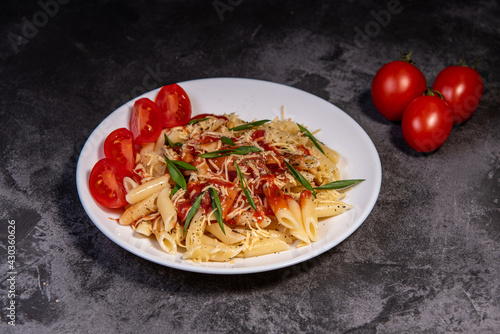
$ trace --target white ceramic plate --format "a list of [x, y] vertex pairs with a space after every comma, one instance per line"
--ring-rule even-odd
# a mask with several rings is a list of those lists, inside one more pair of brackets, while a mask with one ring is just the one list
[[195, 272], [215, 274], [242, 274], [268, 271], [293, 265], [312, 258], [334, 247], [353, 233], [365, 221], [375, 204], [381, 187], [381, 166], [379, 157], [375, 147], [366, 133], [352, 118], [331, 103], [311, 94], [285, 85], [250, 79], [228, 78], [216, 78], [189, 81], [180, 83], [189, 96], [192, 104], [193, 114], [210, 113], [220, 114], [235, 112], [243, 119], [248, 121], [281, 117], [281, 109], [284, 105], [285, 117], [306, 125], [310, 130], [323, 129], [315, 135], [318, 139], [339, 152], [343, 159], [339, 166], [343, 179], [356, 178], [366, 180], [349, 191], [345, 201], [353, 206], [351, 210], [339, 216], [320, 221], [320, 240], [308, 246], [298, 248], [294, 247], [289, 251], [246, 259], [236, 259], [230, 263], [204, 263], [198, 264], [188, 260], [182, 260], [180, 255], [170, 255], [162, 252], [154, 238], [147, 238], [133, 232], [130, 226], [120, 226], [113, 218], [119, 218], [120, 211], [106, 209], [96, 203], [89, 193], [88, 180], [91, 169], [98, 160], [104, 157], [103, 143], [107, 135], [115, 129], [128, 126], [130, 110], [136, 100], [142, 97], [154, 99], [159, 89], [147, 93], [123, 105], [107, 117], [91, 134], [81, 152], [77, 167], [77, 186], [80, 199], [85, 210], [92, 221], [110, 239], [125, 249], [143, 258], [159, 264], [178, 269]]

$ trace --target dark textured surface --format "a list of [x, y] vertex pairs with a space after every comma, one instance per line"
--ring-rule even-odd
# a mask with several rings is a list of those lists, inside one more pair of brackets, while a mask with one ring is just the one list
[[[441, 332], [500, 333], [500, 100], [499, 96], [500, 66], [500, 5], [495, 1], [401, 1], [399, 10], [380, 26], [372, 15], [389, 7], [378, 1], [307, 2], [223, 1], [70, 1], [44, 20], [41, 5], [34, 0], [0, 4], [0, 89], [1, 93], [0, 168], [1, 243], [0, 254], [2, 332], [31, 333], [99, 332], [122, 333], [226, 333], [321, 333], [338, 332], [361, 333]], [[378, 203], [361, 228], [336, 248], [308, 262], [272, 272], [240, 276], [211, 276], [178, 271], [148, 262], [125, 251], [105, 237], [86, 216], [77, 196], [75, 181], [76, 160], [88, 135], [114, 108], [136, 96], [162, 85], [192, 79], [223, 76], [257, 78], [301, 88], [337, 105], [356, 120], [371, 137], [380, 154], [383, 170], [383, 183]], [[431, 155], [420, 155], [408, 149], [398, 124], [386, 121], [373, 107], [368, 87], [378, 67], [398, 57], [394, 47], [411, 51], [430, 84], [441, 69], [464, 56], [469, 64], [484, 56], [478, 68], [485, 82], [485, 95], [476, 114], [464, 125], [455, 127], [446, 145]], [[16, 221], [16, 327], [8, 326], [7, 226], [10, 219]], [[225, 4], [227, 10], [219, 17], [213, 3]], [[36, 19], [40, 27], [30, 31], [26, 24]], [[367, 29], [371, 36], [363, 38], [359, 32]]]

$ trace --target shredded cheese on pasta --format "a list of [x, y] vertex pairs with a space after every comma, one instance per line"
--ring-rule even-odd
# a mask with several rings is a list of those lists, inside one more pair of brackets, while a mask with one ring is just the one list
[[[333, 190], [318, 190], [315, 197], [293, 175], [286, 165], [285, 161], [292, 166], [314, 187], [338, 180], [340, 175], [336, 165], [340, 158], [337, 152], [323, 145], [325, 153], [320, 152], [306, 135], [302, 133], [296, 123], [289, 119], [284, 119], [282, 109], [282, 120], [277, 119], [239, 132], [230, 129], [247, 123], [233, 113], [220, 116], [211, 116], [197, 123], [164, 130], [156, 142], [145, 144], [137, 155], [135, 172], [137, 181], [125, 177], [126, 189], [130, 196], [130, 205], [120, 219], [120, 223], [131, 225], [136, 232], [147, 236], [154, 235], [165, 252], [172, 254], [182, 252], [183, 258], [195, 261], [230, 261], [236, 257], [255, 256], [288, 250], [293, 242], [297, 240], [297, 246], [305, 246], [315, 240], [318, 227], [318, 218], [337, 215], [350, 208], [343, 200], [346, 194]], [[160, 183], [159, 178], [170, 174], [165, 157], [173, 161], [181, 161], [195, 167], [196, 171], [180, 169], [187, 183], [187, 188], [183, 189], [177, 185], [173, 177], [169, 177], [167, 182]], [[222, 227], [216, 218], [216, 209], [210, 196], [210, 188], [215, 189], [220, 199]], [[186, 219], [195, 200], [203, 193], [200, 206], [187, 227]], [[259, 152], [250, 151], [246, 154], [234, 154], [237, 147], [252, 147]], [[220, 150], [228, 154], [206, 158], [199, 155]], [[173, 142], [177, 144], [172, 147], [165, 143], [164, 134]], [[244, 182], [240, 178], [234, 165], [239, 165]], [[305, 228], [305, 218], [313, 222]], [[235, 145], [228, 144], [229, 138]]]

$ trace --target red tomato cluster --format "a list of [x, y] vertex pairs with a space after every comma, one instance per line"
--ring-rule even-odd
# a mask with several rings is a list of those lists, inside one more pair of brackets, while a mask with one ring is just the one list
[[404, 61], [400, 60], [391, 62], [381, 67], [373, 79], [371, 90], [373, 102], [378, 111], [386, 118], [391, 121], [401, 121], [403, 136], [410, 147], [419, 152], [431, 152], [440, 147], [447, 139], [454, 125], [461, 124], [470, 118], [477, 108], [482, 97], [484, 86], [482, 78], [474, 68], [461, 65], [447, 67], [438, 74], [431, 89], [427, 89], [426, 79], [422, 72], [408, 58]]
[[147, 98], [142, 98], [136, 101], [131, 110], [129, 129], [121, 128], [110, 133], [104, 143], [104, 149], [105, 157], [97, 162], [90, 173], [89, 182], [90, 193], [99, 204], [109, 208], [121, 208], [127, 205], [126, 197], [126, 191], [123, 185], [123, 178], [127, 176], [134, 177], [133, 169], [135, 168], [136, 152], [136, 146], [155, 142], [164, 128], [168, 128], [185, 125], [191, 120], [191, 104], [188, 96], [184, 90], [177, 84], [161, 87], [154, 102]]

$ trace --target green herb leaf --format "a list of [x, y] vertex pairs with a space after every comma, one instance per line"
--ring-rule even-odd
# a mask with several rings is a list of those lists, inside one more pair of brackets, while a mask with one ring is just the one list
[[314, 197], [316, 197], [316, 194], [313, 188], [309, 182], [290, 164], [285, 160], [285, 164], [286, 164], [289, 170], [296, 180], [303, 185], [306, 189], [311, 191]]
[[247, 154], [251, 152], [261, 152], [259, 151], [261, 150], [256, 147], [252, 146], [243, 146], [233, 149], [227, 149], [204, 153], [199, 155], [199, 157], [206, 158], [216, 158], [229, 155], [232, 154], [243, 155]]
[[252, 208], [256, 211], [257, 211], [256, 205], [251, 196], [251, 194], [247, 187], [247, 185], [242, 173], [238, 165], [235, 160], [234, 164], [243, 190], [243, 191], [246, 197]]
[[199, 157], [206, 158], [216, 158], [229, 155], [233, 150], [231, 149], [224, 149], [226, 150], [221, 150], [209, 152], [198, 155]]
[[326, 184], [316, 187], [313, 189], [322, 190], [341, 189], [349, 187], [361, 182], [365, 180], [363, 179], [352, 179], [350, 180], [340, 180], [336, 181]]
[[251, 152], [260, 152], [260, 149], [256, 148], [258, 147], [250, 146], [242, 146], [232, 150], [234, 151], [230, 153], [232, 154], [243, 155], [247, 154]]
[[318, 149], [319, 150], [324, 154], [325, 154], [324, 150], [322, 148], [319, 144], [320, 143], [306, 128], [301, 125], [297, 123], [296, 123], [303, 134], [309, 138]]
[[221, 138], [222, 143], [232, 146], [236, 145], [233, 140], [227, 137], [224, 136], [222, 137]]
[[202, 192], [196, 199], [189, 211], [186, 217], [186, 219], [184, 225], [183, 234], [185, 234], [190, 223], [197, 210], [199, 209], [204, 192]]
[[178, 184], [176, 184], [172, 189], [170, 195], [171, 198], [180, 188]]
[[165, 155], [165, 159], [167, 164], [168, 169], [173, 181], [177, 184], [183, 189], [187, 189], [187, 185], [185, 179], [183, 175], [172, 161]]
[[197, 124], [197, 123], [210, 119], [207, 117], [203, 118], [198, 118], [190, 120], [187, 124], [188, 125], [190, 125]]
[[210, 193], [212, 201], [212, 208], [215, 210], [214, 213], [220, 227], [224, 234], [226, 234], [225, 232], [222, 215], [222, 211], [220, 199], [217, 190], [214, 188], [209, 188]]
[[242, 131], [246, 130], [259, 126], [268, 122], [270, 122], [270, 120], [259, 120], [261, 121], [257, 121], [249, 123], [232, 128], [231, 128], [227, 130], [234, 131]]
[[168, 145], [172, 148], [174, 148], [182, 146], [182, 143], [174, 143], [170, 140], [166, 134], [164, 134], [165, 142], [169, 144]]
[[186, 170], [197, 171], [197, 168], [190, 164], [183, 161], [170, 160], [176, 165], [176, 166], [182, 169]]

